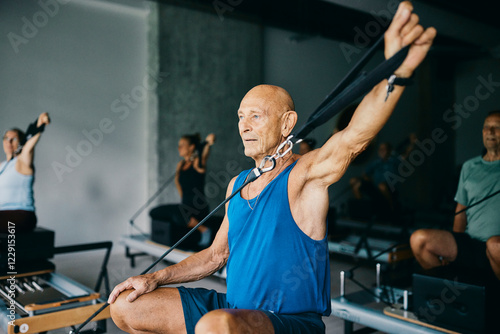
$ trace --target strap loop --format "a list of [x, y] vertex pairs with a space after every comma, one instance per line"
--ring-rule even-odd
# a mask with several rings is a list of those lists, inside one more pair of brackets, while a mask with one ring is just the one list
[[[258, 169], [260, 173], [265, 173], [270, 171], [273, 170], [276, 165], [276, 161], [274, 156], [271, 156], [267, 155], [269, 156], [265, 156], [261, 162], [261, 163]], [[264, 168], [264, 167], [269, 160], [271, 162], [271, 166]]]
[[[282, 158], [284, 156], [292, 150], [294, 143], [290, 140], [294, 135], [290, 135], [288, 138], [279, 145], [274, 155], [268, 155], [263, 158], [258, 168], [254, 168], [253, 172], [255, 175], [255, 179], [261, 175], [274, 169], [276, 165], [276, 159]], [[280, 152], [287, 144], [288, 146], [281, 154]], [[271, 162], [271, 166], [265, 167], [268, 162]]]
[[[281, 158], [284, 156], [289, 152], [292, 150], [294, 144], [291, 140], [292, 137], [293, 139], [293, 135], [290, 135], [286, 140], [279, 145], [276, 152], [272, 157]], [[284, 145], [289, 145], [283, 153], [280, 153], [280, 151], [286, 146]]]

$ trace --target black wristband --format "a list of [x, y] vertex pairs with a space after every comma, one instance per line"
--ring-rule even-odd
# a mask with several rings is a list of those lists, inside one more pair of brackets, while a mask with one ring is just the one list
[[391, 85], [407, 86], [412, 85], [414, 81], [412, 76], [408, 78], [402, 78], [398, 77], [394, 74], [392, 74], [388, 79], [389, 82], [393, 84]]
[[37, 120], [29, 125], [26, 131], [26, 140], [30, 139], [30, 138], [39, 133], [44, 131], [45, 125], [46, 124], [43, 124], [39, 127], [37, 127], [38, 119]]
[[387, 94], [385, 100], [386, 102], [390, 94], [394, 89], [394, 85], [405, 86], [411, 85], [413, 82], [412, 77], [408, 78], [401, 78], [397, 77], [394, 73], [386, 80], [388, 80], [387, 87], [386, 85]]

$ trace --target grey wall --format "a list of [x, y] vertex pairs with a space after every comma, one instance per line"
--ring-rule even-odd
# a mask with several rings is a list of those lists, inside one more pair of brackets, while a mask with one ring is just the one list
[[[67, 3], [46, 1], [59, 6], [43, 8], [38, 1], [1, 1], [0, 6], [0, 123], [1, 132], [12, 126], [24, 128], [44, 110], [50, 113], [52, 124], [47, 127], [36, 150], [35, 202], [40, 225], [56, 230], [56, 245], [99, 240], [115, 240], [127, 230], [128, 219], [145, 200], [147, 172], [146, 163], [146, 121], [147, 99], [141, 95], [145, 91], [143, 81], [148, 75], [146, 38], [148, 10], [142, 3], [137, 7], [99, 1], [74, 0]], [[86, 137], [85, 130], [93, 135], [93, 142]], [[13, 38], [23, 44], [11, 43]]]
[[[200, 133], [203, 138], [213, 131], [217, 138], [211, 152], [206, 179], [206, 192], [211, 209], [224, 199], [227, 185], [230, 179], [243, 169], [252, 166], [241, 153], [241, 140], [238, 133], [237, 122], [237, 111], [242, 97], [252, 87], [261, 82], [262, 65], [262, 30], [258, 23], [236, 20], [229, 18], [221, 19], [212, 8], [205, 11], [167, 5], [161, 5], [160, 10], [159, 40], [160, 44], [160, 71], [167, 74], [167, 78], [159, 87], [159, 122], [150, 129], [150, 133], [158, 133], [157, 148], [155, 153], [158, 165], [150, 165], [153, 170], [158, 170], [160, 184], [171, 177], [179, 160], [177, 145], [179, 138], [185, 134]], [[158, 203], [171, 203], [180, 201], [173, 183], [162, 194]]]

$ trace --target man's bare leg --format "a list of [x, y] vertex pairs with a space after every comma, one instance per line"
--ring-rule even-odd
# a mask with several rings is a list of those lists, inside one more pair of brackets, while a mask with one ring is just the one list
[[416, 231], [411, 235], [410, 242], [413, 253], [420, 265], [425, 269], [429, 269], [444, 265], [455, 260], [457, 256], [457, 245], [455, 239], [451, 233], [443, 230], [425, 229], [421, 229]]
[[274, 330], [271, 321], [264, 312], [253, 310], [220, 309], [219, 310], [212, 311], [204, 315], [197, 324], [195, 328], [195, 334], [209, 334], [214, 333], [221, 334], [234, 333], [257, 334], [274, 334]]
[[176, 288], [159, 288], [149, 293], [141, 296], [132, 303], [125, 299], [132, 290], [127, 290], [121, 293], [116, 301], [110, 307], [111, 315], [114, 322], [119, 328], [128, 333], [186, 333], [182, 304], [179, 292]]
[[487, 250], [486, 252], [492, 268], [497, 278], [500, 280], [500, 236], [493, 236], [488, 239], [486, 243]]

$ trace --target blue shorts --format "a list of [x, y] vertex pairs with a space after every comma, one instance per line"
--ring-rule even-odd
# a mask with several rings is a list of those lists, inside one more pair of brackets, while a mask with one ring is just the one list
[[[213, 310], [225, 308], [232, 309], [231, 305], [226, 301], [226, 294], [201, 288], [192, 288], [178, 287], [182, 303], [187, 333], [194, 334], [194, 329], [196, 324], [203, 315]], [[287, 314], [276, 314], [272, 312], [261, 310], [271, 321], [276, 334], [324, 334], [326, 330], [321, 314], [313, 313]]]

